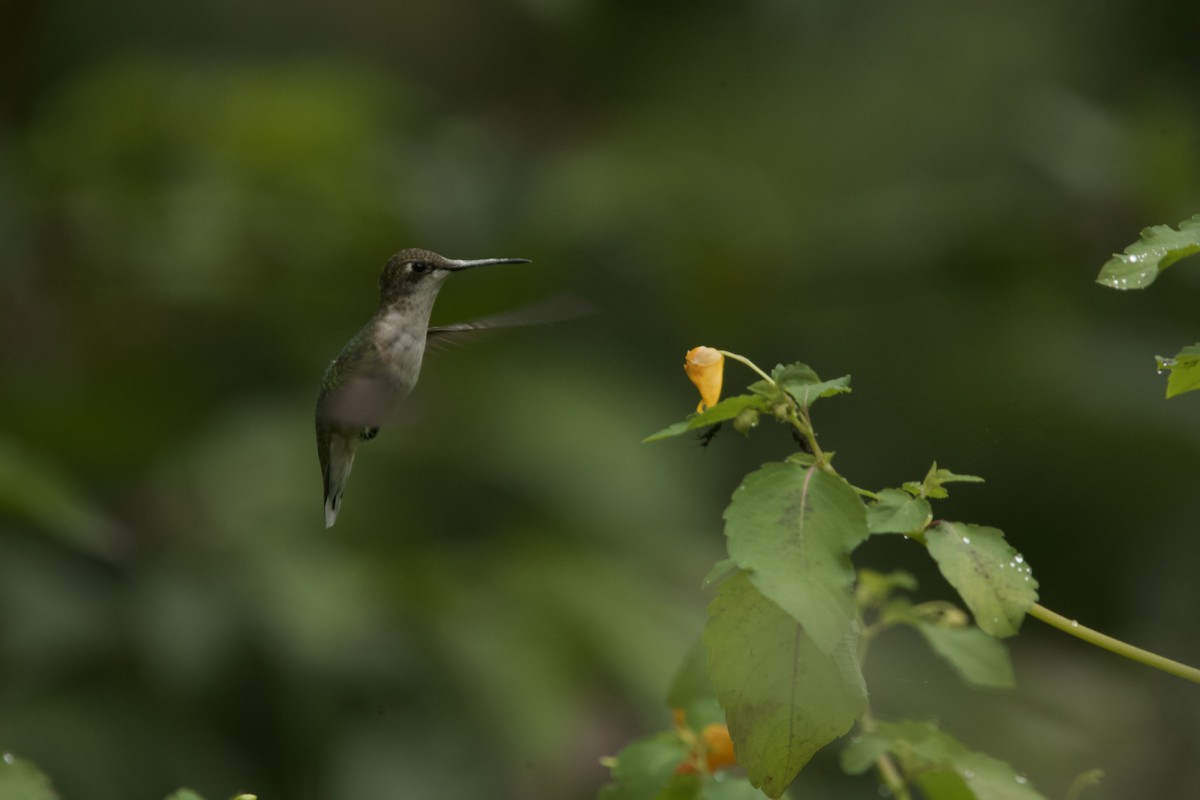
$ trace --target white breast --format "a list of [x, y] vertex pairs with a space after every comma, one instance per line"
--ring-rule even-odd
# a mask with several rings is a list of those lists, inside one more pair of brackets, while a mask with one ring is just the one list
[[412, 318], [395, 311], [390, 311], [378, 322], [376, 343], [384, 360], [388, 374], [395, 383], [406, 394], [416, 382], [422, 361], [426, 338], [425, 325], [412, 325]]

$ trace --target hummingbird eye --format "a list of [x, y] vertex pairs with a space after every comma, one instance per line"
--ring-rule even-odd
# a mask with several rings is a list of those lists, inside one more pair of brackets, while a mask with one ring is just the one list
[[410, 262], [408, 266], [408, 271], [417, 274], [422, 274], [431, 270], [431, 266], [424, 262], [416, 261], [414, 262]]

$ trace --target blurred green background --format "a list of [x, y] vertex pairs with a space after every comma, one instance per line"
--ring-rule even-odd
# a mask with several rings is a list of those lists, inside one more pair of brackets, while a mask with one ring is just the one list
[[[793, 449], [783, 428], [719, 435], [710, 447], [638, 440], [689, 412], [697, 401], [680, 368], [684, 351], [701, 343], [741, 352], [763, 365], [803, 359], [826, 377], [852, 373], [855, 393], [818, 406], [817, 430], [850, 481], [876, 488], [922, 477], [930, 461], [989, 481], [956, 489], [941, 515], [1001, 527], [1032, 564], [1048, 607], [1183, 661], [1200, 662], [1199, 398], [1166, 401], [1151, 358], [1200, 339], [1200, 270], [1184, 263], [1147, 293], [1120, 295], [1092, 283], [1101, 264], [1151, 223], [1175, 223], [1200, 210], [1200, 61], [1188, 3], [1115, 1], [1078, 5], [784, 1], [646, 3], [557, 0], [278, 3], [53, 0], [0, 5], [0, 748], [36, 761], [70, 800], [157, 798], [184, 784], [215, 798], [250, 789], [264, 798], [589, 798], [606, 779], [597, 758], [670, 721], [662, 697], [675, 667], [704, 624], [702, 577], [722, 550], [720, 513], [742, 474]], [[875, 647], [867, 670], [877, 714], [936, 719], [967, 743], [1013, 762], [1046, 794], [1060, 797], [1074, 774], [1099, 765], [1109, 777], [1089, 798], [1200, 797], [1200, 690], [1086, 646], [1030, 621], [1013, 646], [1020, 689], [1007, 695], [966, 691], [913, 638], [897, 632]], [[428, 360], [407, 419], [361, 450], [337, 528], [325, 532], [311, 418], [320, 371], [375, 308], [377, 272], [391, 252], [413, 245], [461, 257], [524, 256], [534, 265], [475, 271], [449, 282], [434, 321], [466, 320], [568, 289], [604, 309], [584, 321], [493, 335]], [[915, 570], [928, 597], [949, 594], [916, 547], [888, 540], [863, 547], [861, 564]], [[840, 778], [832, 752], [800, 776], [797, 796], [876, 797], [870, 780]], [[736, 390], [754, 377], [730, 365], [726, 386]]]

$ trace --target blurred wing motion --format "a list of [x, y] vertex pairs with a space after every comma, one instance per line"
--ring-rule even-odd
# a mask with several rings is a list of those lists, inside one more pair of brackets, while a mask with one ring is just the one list
[[598, 311], [598, 306], [582, 297], [571, 293], [564, 293], [550, 297], [543, 301], [468, 322], [428, 327], [427, 344], [436, 346], [457, 344], [479, 332], [505, 328], [551, 324], [589, 315]]
[[316, 432], [324, 489], [326, 528], [333, 526], [340, 509], [341, 498], [353, 464], [355, 452], [360, 442], [372, 438], [403, 396], [394, 383], [388, 381], [378, 351], [373, 347], [355, 347], [356, 341], [352, 341], [325, 371], [316, 412]]

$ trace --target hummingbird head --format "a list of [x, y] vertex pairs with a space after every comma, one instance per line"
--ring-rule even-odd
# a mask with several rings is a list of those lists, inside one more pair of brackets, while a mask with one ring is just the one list
[[389, 259], [380, 275], [379, 284], [382, 305], [391, 305], [405, 298], [421, 298], [431, 303], [445, 279], [453, 272], [494, 264], [527, 263], [529, 259], [517, 258], [499, 258], [468, 260], [451, 259], [428, 250], [418, 249], [405, 249], [395, 254]]

